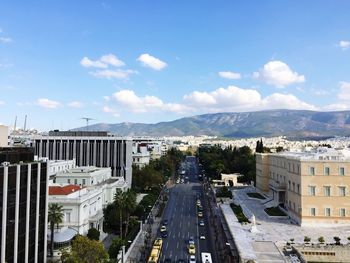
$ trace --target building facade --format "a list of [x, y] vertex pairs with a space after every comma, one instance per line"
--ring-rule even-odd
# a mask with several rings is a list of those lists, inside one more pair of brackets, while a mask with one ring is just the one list
[[32, 145], [35, 149], [35, 154], [40, 157], [46, 157], [50, 160], [69, 160], [76, 159], [76, 166], [86, 166], [111, 167], [112, 171], [112, 176], [118, 177], [123, 176], [130, 188], [132, 181], [132, 142], [131, 138], [126, 138], [110, 136], [105, 132], [52, 132], [47, 136], [32, 136]]
[[350, 155], [347, 150], [339, 151], [333, 149], [319, 148], [314, 151], [294, 153], [288, 152], [277, 154], [256, 154], [256, 188], [260, 191], [270, 196], [274, 204], [282, 205], [287, 211], [290, 217], [298, 223], [302, 225], [309, 224], [350, 224]]
[[46, 262], [46, 254], [47, 248], [46, 244], [47, 218], [47, 202], [48, 188], [47, 163], [43, 162], [34, 162], [34, 153], [32, 149], [24, 148], [0, 148], [0, 159], [2, 164], [0, 167], [0, 195], [1, 199], [0, 204], [1, 209], [0, 220], [0, 235], [1, 233], [0, 244], [1, 249], [0, 256], [0, 261], [9, 263], [14, 262]]
[[55, 229], [54, 243], [55, 250], [54, 253], [57, 257], [60, 248], [69, 246], [74, 236], [78, 233], [82, 235], [86, 235], [89, 229], [93, 227], [100, 231], [102, 239], [106, 236], [103, 232], [103, 209], [108, 204], [113, 202], [115, 194], [118, 188], [123, 191], [127, 190], [128, 186], [123, 177], [111, 177], [111, 168], [99, 168], [98, 167], [77, 167], [63, 171], [57, 173], [54, 179], [55, 183], [49, 186], [49, 203], [57, 203], [62, 206], [63, 215], [63, 222], [59, 225], [60, 229]]

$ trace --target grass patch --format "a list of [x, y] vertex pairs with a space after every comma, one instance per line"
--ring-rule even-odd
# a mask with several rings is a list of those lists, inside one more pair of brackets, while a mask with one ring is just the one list
[[255, 192], [250, 192], [252, 193], [247, 193], [248, 196], [252, 198], [261, 199], [267, 199], [265, 197], [260, 194]]
[[263, 210], [270, 216], [288, 216], [278, 207], [270, 207], [272, 208], [267, 208]]
[[243, 222], [249, 223], [251, 222], [246, 218], [246, 216], [244, 214], [240, 205], [236, 205], [233, 203], [230, 204], [230, 205], [237, 218], [240, 223], [245, 223]]

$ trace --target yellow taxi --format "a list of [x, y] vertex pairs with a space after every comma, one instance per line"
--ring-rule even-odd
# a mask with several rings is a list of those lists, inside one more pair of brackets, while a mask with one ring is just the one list
[[196, 251], [195, 245], [194, 244], [190, 244], [188, 247], [188, 253], [191, 255], [195, 255]]

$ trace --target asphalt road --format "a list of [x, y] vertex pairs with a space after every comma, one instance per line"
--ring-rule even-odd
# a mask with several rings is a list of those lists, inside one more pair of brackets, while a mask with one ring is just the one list
[[[187, 157], [185, 162], [183, 163], [186, 173], [182, 176], [184, 179], [184, 183], [177, 184], [170, 189], [169, 198], [166, 208], [164, 212], [163, 219], [167, 219], [168, 223], [167, 228], [168, 234], [167, 238], [163, 238], [163, 244], [161, 260], [160, 262], [164, 262], [166, 258], [169, 259], [173, 262], [178, 262], [179, 259], [183, 259], [187, 263], [189, 258], [188, 247], [188, 242], [191, 236], [194, 238], [196, 249], [196, 254], [195, 254], [197, 262], [201, 262], [200, 255], [201, 252], [207, 252], [212, 253], [209, 231], [208, 230], [209, 224], [206, 211], [206, 202], [204, 202], [203, 193], [203, 188], [201, 183], [198, 179], [198, 166], [194, 157]], [[197, 196], [200, 196], [201, 201], [203, 208], [203, 219], [206, 226], [199, 226], [199, 218], [197, 214], [197, 208], [196, 204]], [[206, 239], [204, 240], [199, 239], [202, 234]]]

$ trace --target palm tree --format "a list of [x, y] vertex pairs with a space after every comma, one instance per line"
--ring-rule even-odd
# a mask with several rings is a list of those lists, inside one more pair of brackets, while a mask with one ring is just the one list
[[123, 210], [125, 207], [125, 202], [126, 204], [125, 198], [125, 194], [123, 194], [122, 190], [118, 188], [114, 196], [114, 202], [117, 207], [119, 211], [119, 221], [120, 233], [119, 233], [121, 238], [123, 237], [122, 232], [123, 234], [122, 227], [122, 219], [123, 213], [122, 215]]
[[125, 236], [127, 235], [129, 226], [130, 218], [130, 214], [132, 214], [136, 208], [136, 193], [129, 189], [127, 191], [123, 193], [125, 202], [126, 221]]
[[57, 203], [50, 203], [48, 209], [48, 221], [50, 225], [51, 233], [51, 248], [50, 246], [51, 257], [53, 257], [54, 243], [54, 229], [55, 225], [57, 225], [57, 229], [62, 220], [64, 215], [62, 211], [62, 206]]

